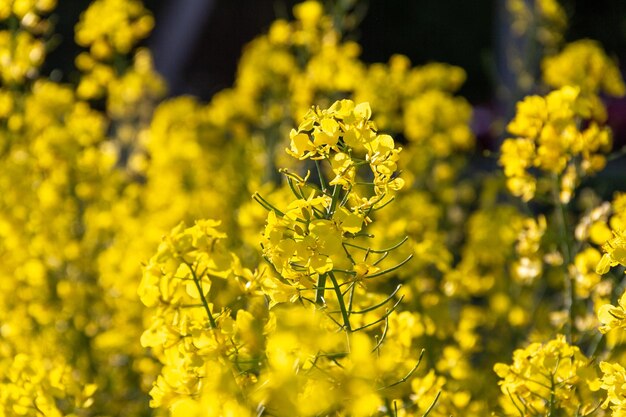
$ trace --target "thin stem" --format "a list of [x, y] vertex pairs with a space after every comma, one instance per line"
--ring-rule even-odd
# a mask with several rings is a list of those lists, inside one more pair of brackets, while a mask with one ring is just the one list
[[[352, 314], [364, 314], [368, 312], [373, 311], [381, 307], [391, 300], [397, 293], [403, 285], [399, 284], [396, 288], [386, 299], [379, 303], [375, 305], [371, 306], [359, 311], [351, 311]], [[401, 299], [405, 296], [401, 296], [400, 299]]]
[[382, 205], [378, 207], [376, 207], [372, 206], [372, 211], [377, 211], [385, 207], [391, 203], [395, 200], [395, 197], [392, 197], [386, 202]]
[[411, 260], [414, 254], [410, 254], [409, 256], [402, 261], [396, 265], [387, 269], [378, 272], [370, 275], [367, 275], [366, 278], [371, 279], [369, 278], [374, 278], [388, 273], [398, 269]]
[[354, 244], [347, 242], [342, 243], [347, 246], [353, 247], [359, 249], [373, 253], [381, 253], [390, 252], [396, 249], [401, 246], [409, 239], [407, 235], [406, 237], [396, 244], [395, 244], [388, 248], [375, 250], [376, 249], [367, 248]]
[[373, 263], [373, 266], [377, 266], [378, 265], [387, 258], [390, 252], [385, 252], [380, 258]]
[[324, 297], [326, 280], [326, 274], [319, 274], [316, 286], [316, 290], [315, 303], [319, 305], [325, 305], [325, 301]]
[[424, 355], [425, 350], [423, 348], [420, 353], [419, 357], [416, 363], [412, 369], [405, 376], [399, 380], [389, 385], [382, 387], [378, 389], [380, 391], [396, 386], [407, 381], [415, 372], [421, 363], [422, 360]]
[[295, 185], [293, 184], [293, 180], [290, 176], [286, 176], [288, 184], [293, 193], [296, 197], [301, 199], [305, 199], [305, 198], [302, 193], [301, 189], [297, 189]]
[[264, 199], [258, 192], [253, 194], [252, 198], [264, 207], [266, 210], [271, 211], [275, 211], [279, 216], [284, 217], [284, 213], [277, 208], [265, 199]]
[[327, 185], [323, 174], [320, 165], [319, 160], [315, 160], [315, 164], [319, 179], [322, 192], [325, 193], [327, 192]]
[[557, 175], [554, 175], [553, 180], [552, 189], [555, 208], [555, 214], [558, 220], [559, 233], [559, 237], [561, 245], [561, 250], [564, 257], [563, 269], [565, 294], [564, 301], [564, 307], [568, 314], [568, 320], [565, 326], [565, 333], [568, 343], [572, 343], [572, 335], [575, 317], [574, 307], [575, 299], [575, 282], [571, 277], [568, 269], [573, 260], [572, 245], [569, 236], [567, 224], [567, 215], [566, 208], [560, 199], [559, 192], [559, 179]]
[[339, 198], [341, 190], [341, 186], [337, 185], [334, 185], [333, 188], [331, 204], [329, 205], [327, 213], [327, 219], [331, 219], [334, 214], [336, 210], [336, 208], [339, 202]]
[[517, 404], [514, 399], [509, 389], [507, 387], [507, 393], [511, 401], [519, 413], [520, 415], [520, 417], [524, 417], [524, 413], [521, 409]]
[[[357, 281], [356, 280], [351, 282], [350, 282], [347, 289], [342, 292], [342, 295], [345, 297], [348, 292], [353, 288]], [[351, 309], [349, 308], [348, 310], [350, 311]]]
[[555, 394], [554, 379], [552, 376], [551, 381], [551, 390], [549, 402], [549, 407], [547, 417], [552, 417], [554, 416], [555, 408]]
[[389, 328], [389, 324], [388, 315], [385, 320], [385, 325], [383, 329], [383, 331], [380, 337], [377, 341], [377, 342], [376, 346], [372, 349], [372, 352], [377, 351], [381, 346], [386, 337]]
[[402, 300], [404, 298], [402, 297], [390, 308], [392, 309], [387, 310], [383, 317], [372, 322], [364, 325], [356, 329], [354, 329], [354, 331], [358, 331], [367, 328], [371, 327], [381, 322], [391, 315], [396, 309]]
[[344, 326], [348, 332], [353, 332], [350, 324], [349, 317], [342, 294], [341, 289], [332, 271], [328, 272], [328, 276], [332, 281], [337, 298], [342, 317], [343, 318]]
[[355, 260], [354, 259], [351, 254], [346, 247], [345, 244], [342, 244], [342, 247], [348, 258], [351, 262], [352, 264], [356, 264]]
[[183, 262], [189, 269], [193, 277], [193, 280], [200, 297], [203, 306], [208, 316], [209, 322], [211, 329], [217, 329], [217, 325], [214, 319], [210, 309], [209, 304], [204, 294], [200, 280], [197, 275], [195, 270], [187, 261], [183, 260]]
[[434, 408], [442, 392], [443, 391], [439, 391], [435, 398], [429, 407], [423, 415], [422, 417], [427, 417]]
[[349, 297], [349, 301], [347, 311], [348, 309], [348, 314], [351, 314], [352, 310], [353, 303], [356, 286], [356, 281], [354, 281], [349, 288], [350, 293]]
[[350, 185], [341, 201], [339, 205], [340, 207], [344, 207], [347, 203], [350, 195], [350, 193], [352, 190], [352, 186]]

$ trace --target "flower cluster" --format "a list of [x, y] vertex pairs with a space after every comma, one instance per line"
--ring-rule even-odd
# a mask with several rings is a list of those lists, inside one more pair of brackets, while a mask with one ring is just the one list
[[610, 130], [602, 125], [605, 120], [604, 109], [582, 95], [578, 87], [566, 86], [550, 93], [545, 97], [531, 95], [518, 104], [516, 116], [508, 126], [508, 131], [515, 137], [503, 141], [500, 160], [507, 178], [507, 186], [511, 192], [527, 201], [533, 198], [537, 190], [537, 177], [533, 174], [534, 170], [548, 176], [551, 181], [554, 177], [559, 183], [559, 197], [562, 202], [569, 202], [580, 175], [591, 174], [600, 171], [606, 164], [605, 154], [610, 150], [612, 143]]
[[602, 406], [604, 408], [610, 407], [612, 417], [621, 417], [626, 415], [626, 404], [624, 400], [625, 396], [624, 388], [626, 385], [626, 370], [619, 364], [615, 363], [601, 362], [600, 365], [603, 374], [600, 380], [595, 382], [594, 386], [599, 389], [607, 390], [607, 397]]
[[[626, 258], [624, 254], [626, 250], [626, 241], [623, 236], [624, 224], [626, 212], [624, 209], [626, 200], [626, 195], [622, 194], [618, 194], [614, 199], [611, 205], [612, 215], [609, 220], [605, 217], [596, 219], [594, 226], [590, 233], [593, 232], [592, 238], [594, 238], [596, 244], [602, 244], [602, 248], [604, 252], [600, 259], [599, 251], [596, 259], [595, 272], [599, 275], [605, 275], [614, 267], [619, 265], [623, 266], [626, 265]], [[597, 310], [598, 319], [602, 325], [598, 329], [603, 333], [607, 333], [614, 329], [621, 329], [626, 327], [626, 293], [620, 295], [616, 305], [609, 303], [604, 298], [605, 303], [599, 306]]]
[[596, 244], [601, 244], [604, 251], [605, 252], [597, 266], [596, 271], [599, 274], [606, 274], [610, 268], [619, 265], [626, 266], [626, 258], [625, 254], [626, 248], [626, 236], [623, 235], [626, 228], [626, 211], [624, 210], [626, 201], [626, 194], [620, 194], [616, 196], [611, 205], [613, 214], [609, 220], [600, 218], [596, 220], [591, 227], [590, 233]]
[[[153, 18], [140, 1], [97, 0], [83, 13], [76, 27], [76, 41], [79, 45], [89, 48], [89, 52], [82, 52], [76, 59], [76, 66], [84, 73], [76, 92], [84, 99], [95, 99], [107, 95], [112, 104], [108, 108], [117, 116], [130, 112], [138, 105], [139, 101], [162, 94], [163, 87], [160, 78], [153, 72], [149, 52], [145, 50], [138, 51], [133, 67], [122, 74], [115, 58], [131, 52], [137, 42], [148, 36], [154, 25]], [[115, 96], [123, 96], [126, 102], [122, 108], [122, 101]]]
[[567, 45], [561, 53], [546, 58], [542, 63], [544, 80], [546, 84], [554, 88], [560, 88], [566, 86], [578, 86], [583, 95], [587, 96], [603, 92], [614, 97], [623, 97], [626, 93], [626, 87], [615, 62], [609, 58], [597, 42], [590, 40], [580, 40]]
[[[314, 109], [291, 138], [305, 134], [310, 146], [299, 155], [295, 145], [287, 151], [295, 156], [315, 158], [329, 165], [318, 170], [319, 186], [293, 173], [285, 172], [294, 198], [285, 211], [274, 208], [262, 195], [256, 195], [257, 201], [270, 210], [263, 238], [263, 253], [273, 268], [260, 267], [257, 274], [241, 267], [240, 260], [224, 247], [225, 234], [217, 230], [218, 221], [198, 220], [190, 229], [180, 224], [163, 239], [156, 253], [145, 266], [138, 294], [149, 310], [149, 323], [141, 338], [142, 346], [150, 347], [163, 366], [151, 391], [151, 407], [169, 409], [171, 415], [223, 415], [229, 413], [251, 416], [254, 410], [264, 410], [279, 415], [318, 415], [341, 410], [355, 416], [367, 416], [383, 408], [390, 409], [390, 398], [407, 407], [432, 408], [442, 390], [416, 402], [411, 393], [424, 387], [405, 384], [416, 372], [422, 358], [410, 342], [385, 341], [390, 326], [401, 299], [395, 300], [399, 287], [389, 295], [368, 289], [365, 280], [391, 272], [375, 265], [395, 248], [377, 250], [360, 246], [357, 239], [365, 225], [365, 219], [385, 195], [380, 190], [392, 187], [385, 185], [376, 190], [376, 183], [390, 182], [395, 169], [376, 171], [397, 152], [390, 137], [375, 134], [368, 104], [356, 105], [344, 99], [327, 110]], [[348, 157], [362, 152], [366, 155], [354, 169], [369, 165], [369, 174], [375, 178], [369, 185], [375, 201], [363, 206], [364, 195], [349, 196], [358, 183], [339, 184], [329, 180], [335, 173], [331, 159], [342, 151]], [[391, 149], [385, 149], [375, 141], [391, 141]], [[338, 135], [333, 142], [330, 133]]]
[[[390, 202], [394, 192], [401, 188], [404, 182], [396, 175], [398, 155], [402, 148], [396, 148], [391, 136], [378, 134], [371, 119], [371, 110], [368, 103], [355, 104], [349, 100], [336, 101], [329, 109], [312, 108], [298, 128], [291, 131], [291, 145], [286, 152], [301, 160], [312, 159], [317, 167], [319, 186], [295, 174], [285, 172], [295, 198], [284, 211], [274, 207], [259, 195], [255, 198], [269, 210], [263, 238], [263, 253], [282, 277], [288, 279], [301, 289], [316, 289], [315, 302], [324, 303], [324, 287], [327, 277], [331, 280], [346, 329], [350, 330], [349, 311], [344, 304], [340, 286], [349, 285], [354, 289], [357, 282], [384, 274], [373, 259], [367, 260], [370, 250], [359, 245], [356, 239], [371, 220], [368, 216]], [[355, 250], [363, 250], [367, 253], [362, 261], [350, 253]], [[347, 278], [344, 282], [334, 276], [338, 273]], [[352, 289], [350, 299], [355, 295]], [[329, 170], [330, 178], [325, 178]]]
[[76, 28], [76, 39], [78, 44], [90, 48], [90, 54], [99, 59], [110, 59], [114, 53], [126, 54], [130, 52], [137, 41], [146, 37], [151, 31], [154, 25], [154, 21], [141, 2], [136, 0], [127, 1], [115, 0], [95, 0], [83, 14]]
[[504, 69], [502, 91], [509, 99], [517, 101], [520, 97], [536, 91], [536, 86], [541, 81], [537, 69], [543, 56], [555, 54], [563, 44], [568, 23], [566, 8], [557, 0], [507, 0], [505, 3], [506, 17], [510, 23], [510, 31], [505, 34], [508, 39], [505, 47], [507, 52], [502, 55], [507, 65]]
[[[138, 290], [142, 303], [153, 310], [148, 327], [141, 337], [141, 346], [150, 347], [164, 366], [150, 393], [152, 398], [151, 406], [171, 408], [176, 416], [189, 408], [187, 401], [198, 397], [202, 392], [219, 388], [223, 390], [222, 407], [212, 415], [236, 412], [237, 408], [231, 409], [231, 401], [236, 402], [236, 397], [232, 397], [250, 381], [261, 359], [259, 350], [267, 313], [258, 315], [264, 308], [258, 303], [255, 316], [241, 307], [241, 297], [253, 288], [251, 273], [241, 268], [236, 257], [226, 250], [221, 241], [226, 235], [216, 229], [218, 222], [203, 219], [188, 229], [181, 223], [162, 241], [157, 252], [144, 268], [143, 278]], [[211, 396], [216, 397], [216, 393], [211, 390]]]
[[580, 414], [584, 415], [593, 410], [593, 404], [587, 402], [588, 390], [585, 386], [585, 380], [589, 378], [584, 372], [593, 372], [589, 365], [589, 361], [580, 351], [578, 347], [569, 345], [561, 335], [555, 339], [544, 344], [538, 343], [533, 343], [523, 349], [516, 350], [513, 354], [513, 363], [510, 365], [499, 363], [494, 366], [495, 371], [501, 379], [500, 383], [503, 396], [502, 401], [512, 414], [516, 408], [520, 414], [532, 416], [553, 415], [562, 409], [569, 415]]
[[0, 415], [5, 416], [14, 415], [32, 417], [44, 415], [49, 416], [79, 415], [87, 412], [93, 403], [93, 395], [97, 388], [95, 384], [83, 385], [72, 373], [71, 368], [62, 358], [50, 359], [36, 355], [28, 355], [20, 352], [14, 356], [10, 365], [6, 370], [0, 383]]
[[39, 68], [43, 64], [46, 54], [45, 37], [50, 33], [50, 24], [45, 17], [56, 8], [56, 0], [26, 1], [15, 1], [9, 0], [0, 5], [0, 22], [10, 27], [15, 27], [14, 31], [7, 29], [0, 30], [0, 60], [2, 64], [0, 70], [0, 81], [6, 85], [18, 85], [27, 80], [36, 78]]
[[626, 328], [626, 312], [625, 308], [626, 304], [626, 293], [618, 300], [618, 306], [616, 306], [609, 304], [602, 305], [599, 309], [598, 314], [598, 318], [603, 325], [598, 329], [602, 332], [605, 333], [611, 330], [619, 328]]
[[300, 159], [324, 159], [330, 162], [334, 176], [329, 185], [340, 185], [345, 190], [357, 189], [356, 173], [359, 166], [365, 164], [369, 165], [373, 177], [374, 197], [370, 198], [357, 194], [351, 194], [350, 210], [362, 210], [369, 209], [382, 201], [385, 197], [402, 188], [404, 181], [395, 176], [401, 148], [396, 148], [394, 141], [389, 135], [379, 135], [370, 119], [372, 113], [368, 102], [355, 105], [351, 100], [343, 100], [335, 103], [327, 111], [311, 110], [297, 129], [290, 132], [291, 147], [287, 152]]
[[[528, 54], [511, 54], [518, 92], [546, 92], [521, 99], [499, 155], [506, 179], [476, 159], [471, 105], [456, 94], [466, 77], [462, 68], [439, 63], [415, 66], [403, 55], [394, 55], [385, 63], [364, 63], [350, 31], [358, 13], [356, 2], [305, 1], [294, 8], [292, 21], [280, 19], [245, 48], [233, 87], [217, 93], [207, 104], [187, 96], [162, 100], [165, 84], [153, 71], [149, 50], [136, 48], [155, 23], [140, 1], [96, 0], [79, 19], [75, 41], [85, 50], [76, 58], [77, 83], [66, 83], [40, 75], [52, 31], [54, 0], [8, 0], [0, 6], [0, 416], [75, 416], [151, 415], [181, 417], [236, 416], [391, 416], [395, 417], [572, 416], [605, 417], [626, 415], [623, 396], [626, 306], [622, 271], [626, 264], [626, 193], [606, 202], [607, 186], [584, 180], [621, 154], [608, 155], [612, 144], [603, 95], [623, 96], [624, 86], [615, 62], [593, 41], [579, 41], [561, 48], [566, 16], [556, 0], [507, 1], [515, 33]], [[536, 77], [541, 57], [544, 85]]]
[[512, 17], [512, 30], [519, 36], [531, 31], [531, 36], [539, 43], [549, 48], [555, 48], [562, 40], [564, 31], [567, 26], [567, 15], [565, 9], [555, 0], [536, 0], [529, 2], [518, 0], [507, 0], [506, 6]]

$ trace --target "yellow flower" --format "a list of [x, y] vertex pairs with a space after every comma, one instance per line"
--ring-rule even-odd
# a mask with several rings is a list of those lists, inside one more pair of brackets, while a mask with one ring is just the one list
[[305, 28], [315, 26], [320, 19], [323, 15], [324, 10], [322, 4], [317, 1], [313, 0], [309, 0], [294, 6], [294, 16], [302, 23]]
[[618, 306], [614, 306], [610, 304], [601, 305], [598, 311], [598, 318], [602, 325], [599, 329], [602, 333], [606, 333], [614, 329], [621, 328], [626, 328], [626, 291], [618, 301]]
[[626, 94], [626, 89], [617, 65], [612, 59], [607, 56], [599, 44], [591, 40], [585, 39], [568, 44], [559, 54], [545, 58], [542, 63], [543, 76], [545, 83], [552, 87], [557, 88], [565, 86], [578, 86], [584, 94], [596, 94], [604, 92], [610, 95], [620, 97]]
[[623, 231], [613, 231], [613, 237], [606, 242], [603, 246], [604, 253], [596, 268], [596, 272], [601, 275], [607, 273], [611, 267], [618, 265], [626, 266], [626, 236]]
[[559, 335], [545, 344], [533, 343], [523, 349], [516, 350], [513, 354], [513, 363], [509, 365], [498, 362], [493, 369], [501, 379], [499, 383], [502, 390], [504, 402], [512, 402], [515, 407], [519, 409], [530, 408], [535, 410], [535, 414], [540, 415], [560, 409], [569, 414], [574, 413], [583, 404], [578, 396], [572, 394], [576, 389], [580, 390], [585, 381], [581, 378], [581, 374], [587, 370], [589, 360], [581, 353], [580, 348], [568, 344], [563, 335]]
[[[507, 179], [507, 186], [511, 192], [527, 201], [533, 198], [535, 194], [537, 181], [542, 175], [551, 176], [555, 175], [559, 177], [561, 201], [569, 201], [579, 180], [579, 173], [592, 174], [603, 168], [606, 160], [604, 154], [610, 150], [611, 136], [608, 127], [601, 127], [598, 123], [604, 121], [604, 110], [601, 103], [582, 95], [579, 87], [565, 86], [550, 93], [546, 97], [530, 96], [518, 103], [516, 115], [506, 128], [516, 137], [506, 139], [502, 144], [500, 161]], [[581, 121], [588, 121], [587, 127], [581, 127]]]
[[607, 397], [602, 406], [604, 409], [610, 406], [613, 417], [623, 417], [626, 413], [626, 370], [620, 364], [603, 361], [604, 362], [600, 362], [600, 368], [603, 374], [600, 380], [595, 383], [597, 389], [602, 389], [607, 391]]

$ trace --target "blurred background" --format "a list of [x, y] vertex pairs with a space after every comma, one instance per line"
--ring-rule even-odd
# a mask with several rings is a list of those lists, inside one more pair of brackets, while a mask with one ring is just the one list
[[[394, 53], [406, 54], [415, 65], [437, 60], [460, 66], [468, 72], [468, 79], [461, 93], [473, 102], [490, 100], [493, 96], [495, 84], [494, 66], [498, 56], [497, 41], [509, 25], [504, 12], [504, 1], [484, 0], [463, 1], [455, 0], [361, 0], [363, 19], [350, 35], [363, 46], [362, 57], [365, 62], [385, 62]], [[157, 67], [168, 80], [172, 96], [186, 92], [207, 100], [215, 92], [232, 85], [238, 59], [245, 44], [267, 29], [276, 17], [291, 18], [291, 8], [299, 1], [289, 0], [144, 0], [145, 5], [155, 14], [156, 29], [147, 43], [153, 51]], [[562, 2], [568, 13], [570, 24], [566, 36], [567, 41], [590, 37], [601, 42], [609, 54], [615, 55], [623, 63], [626, 59], [626, 3], [622, 0], [599, 0], [571, 1]], [[64, 0], [59, 2], [57, 30], [62, 37], [72, 39], [74, 23], [90, 2], [86, 0]], [[47, 65], [68, 72], [73, 66], [73, 58], [79, 51], [72, 42], [61, 42]]]
[[[517, 76], [512, 73], [506, 60], [506, 47], [512, 43], [511, 20], [505, 6], [506, 0], [335, 0], [332, 4], [349, 7], [353, 15], [352, 26], [345, 35], [361, 44], [363, 62], [386, 62], [392, 54], [399, 53], [408, 56], [414, 65], [437, 61], [460, 66], [467, 72], [467, 80], [460, 92], [475, 108], [474, 129], [485, 147], [498, 140], [489, 137], [493, 120], [499, 117], [508, 118], [514, 109], [513, 104], [521, 97], [512, 84]], [[145, 43], [153, 52], [156, 68], [168, 82], [170, 95], [190, 94], [207, 101], [215, 93], [232, 85], [239, 57], [247, 42], [267, 30], [271, 22], [277, 18], [290, 19], [295, 0], [144, 0], [145, 5], [154, 13], [157, 28]], [[618, 59], [622, 67], [626, 61], [626, 2], [622, 0], [561, 0], [570, 20], [565, 35], [566, 42], [589, 37], [601, 42], [608, 54]], [[81, 12], [89, 5], [89, 0], [63, 0], [58, 4], [56, 28], [59, 34], [58, 45], [47, 62], [48, 72], [56, 69], [61, 78], [71, 80], [78, 75], [73, 73], [73, 59], [80, 51], [73, 42], [67, 41], [73, 37], [73, 28]], [[614, 100], [608, 103], [611, 124], [617, 145], [626, 143], [626, 101]]]

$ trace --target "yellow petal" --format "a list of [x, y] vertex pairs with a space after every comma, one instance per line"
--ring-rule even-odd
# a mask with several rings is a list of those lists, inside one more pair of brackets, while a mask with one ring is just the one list
[[322, 255], [314, 255], [309, 260], [309, 267], [317, 273], [322, 274], [331, 271], [333, 267], [333, 262], [329, 257]]
[[611, 265], [611, 259], [610, 255], [606, 254], [604, 254], [596, 267], [596, 273], [600, 275], [606, 274], [609, 270]]
[[367, 102], [363, 102], [355, 106], [354, 111], [355, 116], [359, 119], [363, 119], [368, 120], [371, 118], [372, 111], [371, 110], [370, 104]]

